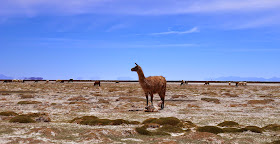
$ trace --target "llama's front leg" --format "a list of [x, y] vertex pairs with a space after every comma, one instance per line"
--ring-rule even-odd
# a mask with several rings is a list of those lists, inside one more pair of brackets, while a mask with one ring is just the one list
[[153, 107], [153, 94], [151, 92], [150, 96], [151, 94], [151, 104]]
[[145, 93], [146, 99], [146, 107], [148, 107], [148, 93]]

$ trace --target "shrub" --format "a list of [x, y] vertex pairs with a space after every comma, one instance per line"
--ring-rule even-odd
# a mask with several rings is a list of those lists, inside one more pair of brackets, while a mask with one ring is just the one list
[[190, 128], [195, 127], [197, 126], [190, 121], [186, 121], [185, 120], [184, 125], [185, 128]]
[[280, 131], [280, 125], [276, 124], [272, 124], [268, 125], [264, 127], [263, 128], [263, 129], [268, 130], [276, 131]]
[[276, 140], [276, 141], [271, 142], [271, 144], [280, 144], [280, 140]]
[[184, 132], [181, 128], [175, 126], [169, 125], [166, 125], [162, 126], [162, 127], [158, 129], [158, 131], [171, 132], [177, 133]]
[[7, 111], [3, 112], [0, 112], [0, 115], [3, 116], [14, 116], [18, 115], [18, 114], [12, 111]]
[[257, 133], [262, 133], [262, 129], [256, 126], [247, 126], [241, 130], [245, 131], [249, 131]]
[[273, 99], [265, 99], [263, 100], [250, 100], [249, 99], [248, 104], [267, 104], [274, 101]]
[[42, 115], [47, 115], [44, 113], [27, 113], [29, 114], [24, 114], [24, 116], [31, 117], [38, 117]]
[[117, 125], [126, 124], [130, 124], [130, 122], [126, 120], [120, 119], [115, 119], [117, 120], [112, 120], [112, 125]]
[[35, 121], [29, 117], [28, 116], [20, 115], [18, 116], [17, 116], [11, 119], [10, 122], [15, 123], [35, 123]]
[[224, 128], [223, 131], [227, 133], [232, 133], [239, 132], [243, 132], [244, 130], [243, 129], [233, 128]]
[[82, 117], [74, 118], [74, 119], [70, 121], [70, 123], [74, 123], [74, 122], [79, 124], [88, 125], [113, 125], [130, 124], [138, 124], [141, 122], [135, 121], [131, 121], [131, 122], [126, 120], [120, 119], [113, 120], [107, 119], [99, 119], [98, 117], [94, 116], [84, 116]]
[[142, 122], [142, 124], [153, 123], [153, 121], [157, 120], [157, 118], [151, 118], [147, 119]]
[[34, 98], [34, 95], [28, 94], [21, 94], [20, 97], [21, 95], [21, 99], [32, 98]]
[[178, 126], [182, 126], [182, 124], [180, 120], [174, 117], [162, 117], [158, 119], [157, 118], [153, 118], [145, 119], [147, 120], [143, 121], [143, 124], [152, 123], [154, 123], [162, 125], [167, 125]]
[[210, 126], [206, 126], [202, 127], [198, 127], [197, 130], [197, 131], [202, 132], [207, 132], [216, 134], [225, 132], [222, 130], [224, 129], [218, 128], [220, 127]]
[[42, 102], [34, 101], [19, 101], [18, 104], [40, 104]]
[[220, 103], [219, 99], [213, 98], [201, 98], [201, 100], [209, 102], [214, 102], [212, 103], [220, 104]]
[[107, 119], [93, 119], [91, 120], [81, 121], [80, 124], [87, 125], [109, 125], [113, 122], [111, 120]]
[[219, 124], [218, 125], [218, 126], [225, 127], [233, 127], [238, 126], [240, 125], [236, 122], [232, 121], [225, 121]]
[[138, 127], [134, 130], [136, 130], [136, 132], [142, 135], [151, 135], [153, 134], [149, 131], [145, 129], [147, 128], [143, 127]]

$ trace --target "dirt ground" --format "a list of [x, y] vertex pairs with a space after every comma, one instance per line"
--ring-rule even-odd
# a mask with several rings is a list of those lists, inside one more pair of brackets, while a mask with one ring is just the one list
[[[39, 118], [37, 117], [49, 118], [51, 122], [19, 123], [14, 123], [9, 121], [16, 115], [6, 116], [0, 114], [0, 143], [110, 143], [198, 143], [273, 143], [279, 143], [280, 137], [280, 129], [272, 130], [264, 129], [265, 126], [272, 124], [280, 125], [280, 85], [268, 84], [249, 84], [246, 86], [235, 87], [235, 85], [221, 84], [211, 84], [207, 86], [200, 84], [192, 84], [180, 86], [180, 83], [168, 83], [165, 100], [165, 108], [156, 112], [144, 112], [146, 101], [143, 91], [138, 83], [101, 83], [101, 86], [93, 86], [93, 83], [50, 83], [46, 84], [43, 82], [35, 83], [30, 82], [26, 83], [0, 83], [0, 112], [14, 112], [19, 115], [34, 114], [39, 114], [40, 116], [30, 117], [34, 120]], [[184, 127], [182, 132], [168, 132], [169, 135], [146, 135], [140, 134], [134, 129], [143, 126], [142, 122], [149, 118], [160, 118], [163, 117], [176, 117], [184, 123], [188, 121], [192, 122], [196, 126]], [[202, 132], [198, 130], [199, 127], [212, 126], [222, 127], [217, 125], [225, 121], [233, 121], [239, 124], [238, 128], [243, 128], [247, 126], [255, 126], [261, 128], [261, 132], [248, 131], [238, 132], [222, 132], [217, 134], [209, 132]], [[74, 123], [69, 123], [72, 119], [83, 116], [95, 116], [101, 119], [111, 119], [109, 120], [121, 119], [131, 121], [137, 121], [141, 124], [99, 125], [85, 125]], [[158, 105], [160, 99], [157, 93], [154, 97], [154, 105]], [[148, 128], [149, 131], [154, 131], [159, 128]]]

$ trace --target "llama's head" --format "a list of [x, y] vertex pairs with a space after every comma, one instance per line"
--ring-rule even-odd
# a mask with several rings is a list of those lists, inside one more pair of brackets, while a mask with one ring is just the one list
[[137, 65], [130, 70], [132, 71], [138, 71], [141, 67], [135, 63]]

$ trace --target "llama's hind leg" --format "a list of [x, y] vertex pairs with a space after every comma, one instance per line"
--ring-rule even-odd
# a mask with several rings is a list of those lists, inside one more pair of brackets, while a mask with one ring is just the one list
[[153, 107], [153, 94], [151, 92], [150, 96], [151, 94], [151, 104]]
[[161, 97], [161, 102], [162, 100], [161, 106], [161, 110], [164, 109], [164, 97]]
[[164, 109], [164, 105], [165, 97], [165, 92], [161, 92], [160, 94], [159, 92], [159, 95], [161, 99], [161, 110]]

